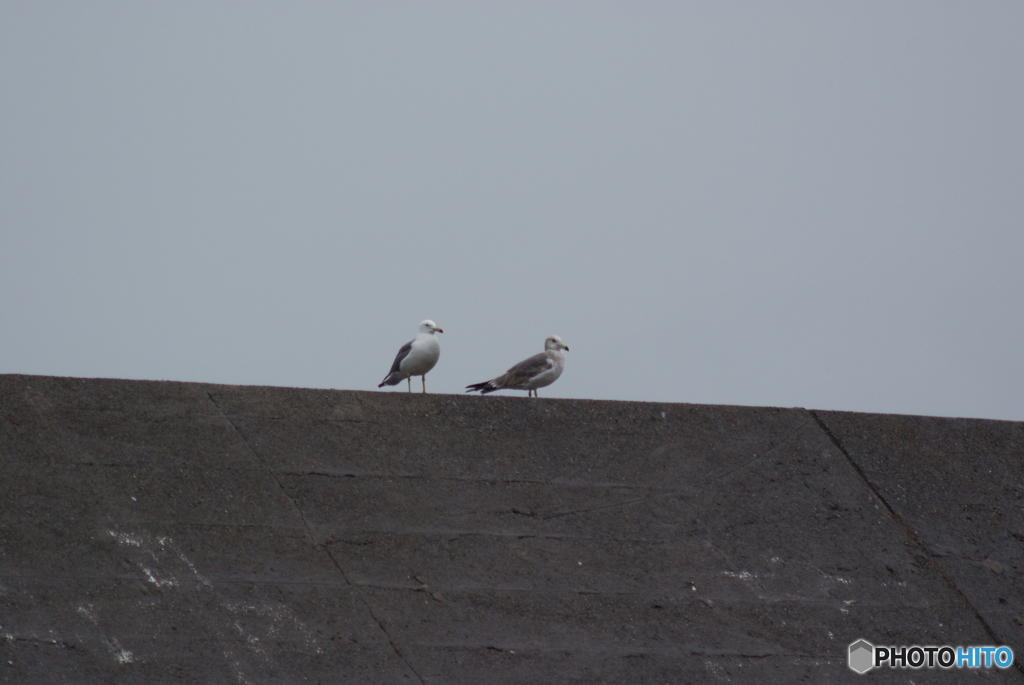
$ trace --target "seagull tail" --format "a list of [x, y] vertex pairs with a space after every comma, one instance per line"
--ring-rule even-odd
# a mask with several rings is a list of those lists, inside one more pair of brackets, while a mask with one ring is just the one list
[[478, 391], [484, 394], [495, 391], [499, 389], [492, 384], [492, 380], [467, 386], [466, 387], [466, 392]]
[[394, 374], [389, 374], [378, 386], [378, 388], [384, 387], [386, 385], [393, 386], [398, 384], [404, 378], [396, 378]]

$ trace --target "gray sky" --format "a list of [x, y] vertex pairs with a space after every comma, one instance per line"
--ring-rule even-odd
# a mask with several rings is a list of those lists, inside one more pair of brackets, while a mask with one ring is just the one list
[[0, 26], [0, 372], [374, 390], [422, 318], [443, 326], [441, 361], [427, 379], [430, 391], [456, 393], [541, 350], [544, 337], [558, 333], [570, 347], [563, 377], [540, 396], [781, 406], [1024, 420], [1024, 2], [728, 3], [521, 2], [495, 3], [8, 2]]

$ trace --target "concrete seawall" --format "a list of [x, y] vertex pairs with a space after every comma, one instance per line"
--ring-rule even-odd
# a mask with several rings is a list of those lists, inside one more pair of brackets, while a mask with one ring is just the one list
[[[764, 408], [317, 390], [5, 375], [0, 387], [0, 683], [823, 683], [1024, 682], [1024, 423]], [[877, 645], [1009, 645], [1018, 661], [1007, 670], [874, 670], [861, 677], [847, 667], [847, 646], [861, 637]]]

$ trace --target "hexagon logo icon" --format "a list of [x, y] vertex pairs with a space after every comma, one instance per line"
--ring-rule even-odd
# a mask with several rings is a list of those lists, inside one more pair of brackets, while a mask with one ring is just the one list
[[860, 674], [865, 673], [873, 667], [874, 653], [874, 646], [870, 643], [863, 639], [859, 640], [849, 645], [849, 651], [848, 664], [850, 669]]

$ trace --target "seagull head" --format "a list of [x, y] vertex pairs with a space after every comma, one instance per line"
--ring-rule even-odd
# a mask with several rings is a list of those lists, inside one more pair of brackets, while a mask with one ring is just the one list
[[431, 320], [425, 320], [420, 324], [418, 329], [420, 333], [428, 333], [432, 334], [436, 332], [444, 333], [443, 330], [439, 327]]
[[556, 335], [551, 335], [545, 341], [545, 350], [563, 350], [568, 351], [569, 349], [562, 341], [560, 337]]

